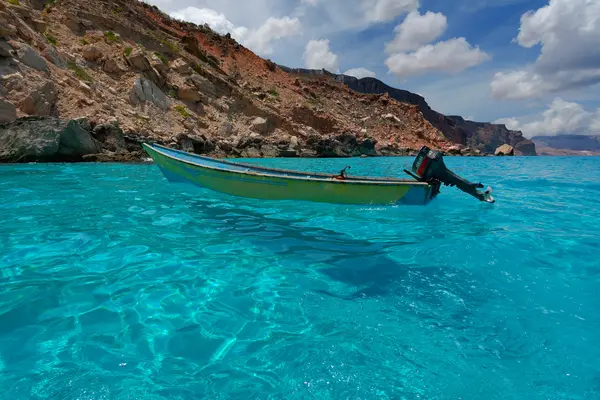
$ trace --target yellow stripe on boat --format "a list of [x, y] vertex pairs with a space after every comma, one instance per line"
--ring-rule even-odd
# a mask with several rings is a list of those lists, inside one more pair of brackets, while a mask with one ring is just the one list
[[334, 175], [295, 171], [289, 171], [226, 161], [175, 150], [155, 144], [143, 143], [143, 147], [170, 182], [185, 182], [230, 195], [269, 200], [291, 200], [343, 204], [360, 204], [379, 205], [392, 204], [425, 205], [435, 196], [432, 186], [424, 182], [385, 178], [351, 177], [341, 180], [336, 179]]

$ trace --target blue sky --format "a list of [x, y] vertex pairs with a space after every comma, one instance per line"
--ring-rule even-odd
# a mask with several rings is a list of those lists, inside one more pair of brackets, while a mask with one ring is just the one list
[[600, 0], [266, 0], [148, 0], [174, 17], [200, 23], [207, 23], [220, 33], [229, 32], [240, 42], [261, 56], [291, 67], [321, 68], [360, 75], [373, 75], [391, 86], [422, 94], [433, 108], [446, 114], [455, 114], [481, 121], [495, 121], [506, 124], [509, 128], [522, 130], [526, 136], [567, 133], [600, 134], [600, 98], [598, 87], [600, 80]]

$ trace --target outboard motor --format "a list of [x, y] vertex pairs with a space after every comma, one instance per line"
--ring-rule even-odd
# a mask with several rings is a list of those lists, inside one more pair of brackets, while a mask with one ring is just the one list
[[438, 151], [432, 150], [423, 145], [413, 164], [411, 175], [420, 181], [436, 184], [442, 183], [447, 186], [454, 186], [466, 193], [484, 202], [491, 203], [496, 202], [491, 195], [491, 188], [488, 187], [486, 191], [477, 190], [484, 187], [481, 183], [472, 183], [458, 176], [447, 168], [444, 163], [442, 154]]

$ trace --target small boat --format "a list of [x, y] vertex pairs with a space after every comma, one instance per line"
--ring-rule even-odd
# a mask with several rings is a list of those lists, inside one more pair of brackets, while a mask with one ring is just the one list
[[[161, 145], [143, 143], [143, 148], [153, 160], [168, 181], [189, 183], [229, 195], [269, 200], [290, 200], [342, 204], [367, 205], [388, 205], [392, 204], [411, 205], [426, 205], [438, 195], [441, 183], [459, 187], [463, 186], [471, 191], [482, 186], [465, 181], [453, 174], [444, 166], [440, 153], [432, 151], [425, 147], [421, 150], [413, 166], [413, 173], [405, 170], [412, 179], [348, 176], [345, 168], [337, 174], [329, 174], [284, 170], [212, 158], [169, 148]], [[448, 174], [449, 183], [444, 182], [440, 177], [445, 178]], [[445, 175], [439, 171], [450, 173]]]

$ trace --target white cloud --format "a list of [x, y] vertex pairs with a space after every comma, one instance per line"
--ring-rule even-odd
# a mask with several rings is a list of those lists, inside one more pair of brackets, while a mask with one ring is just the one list
[[511, 99], [540, 97], [545, 94], [560, 92], [600, 82], [600, 0], [550, 0], [547, 5], [534, 11], [530, 11], [522, 15], [520, 29], [515, 41], [524, 48], [531, 48], [537, 45], [541, 45], [540, 55], [534, 64], [513, 72], [496, 74], [491, 84], [494, 97]]
[[519, 130], [520, 126], [520, 125], [519, 121], [515, 118], [501, 118], [492, 122], [495, 124], [498, 124], [505, 125], [507, 129], [512, 130]]
[[330, 72], [338, 73], [339, 69], [338, 56], [332, 52], [329, 47], [329, 40], [324, 39], [322, 40], [311, 40], [306, 45], [303, 57], [307, 68], [312, 69], [324, 69]]
[[237, 26], [227, 19], [225, 15], [214, 10], [205, 8], [187, 7], [187, 8], [171, 13], [172, 18], [193, 22], [199, 25], [206, 24], [215, 31], [222, 34], [230, 33], [234, 39], [243, 44], [260, 55], [269, 55], [273, 53], [272, 44], [274, 41], [300, 34], [301, 30], [301, 24], [298, 18], [282, 17], [284, 18], [268, 18], [257, 30], [251, 30], [242, 26]]
[[343, 73], [344, 75], [351, 76], [355, 77], [359, 79], [367, 77], [371, 77], [374, 78], [376, 77], [376, 73], [367, 69], [361, 67], [359, 68], [355, 68], [349, 69]]
[[556, 97], [546, 111], [529, 122], [522, 121], [517, 118], [503, 118], [494, 122], [506, 124], [507, 128], [514, 130], [521, 130], [526, 137], [531, 137], [541, 135], [574, 134], [596, 134], [600, 133], [600, 109], [593, 113], [587, 110], [580, 104], [573, 102], [568, 102]]
[[447, 41], [439, 42], [434, 45], [428, 45], [421, 47], [414, 52], [410, 53], [398, 53], [391, 56], [386, 60], [386, 64], [391, 72], [400, 78], [432, 72], [436, 72], [457, 73], [469, 68], [480, 64], [490, 59], [490, 56], [476, 47], [471, 46], [464, 38], [455, 38]]
[[372, 22], [388, 22], [393, 20], [397, 17], [415, 10], [419, 7], [419, 0], [362, 0], [364, 10], [367, 21]]
[[249, 30], [244, 27], [236, 27], [232, 22], [228, 20], [224, 14], [219, 13], [214, 10], [206, 8], [187, 7], [187, 8], [171, 13], [171, 17], [181, 20], [192, 22], [198, 25], [206, 24], [215, 31], [221, 34], [230, 33], [234, 39], [241, 42]]
[[301, 25], [298, 18], [293, 18], [286, 17], [282, 18], [269, 18], [261, 27], [254, 31], [251, 31], [243, 43], [257, 53], [265, 55], [272, 54], [273, 51], [271, 47], [272, 41], [297, 35], [301, 33]]
[[319, 0], [301, 0], [301, 3], [305, 4], [309, 4], [309, 5], [313, 6], [317, 5], [318, 1]]
[[424, 45], [432, 42], [444, 33], [447, 28], [447, 19], [445, 15], [441, 13], [433, 13], [429, 11], [422, 15], [417, 11], [408, 14], [402, 23], [395, 27], [396, 36], [386, 47], [386, 52], [390, 53], [403, 52], [415, 50]]

